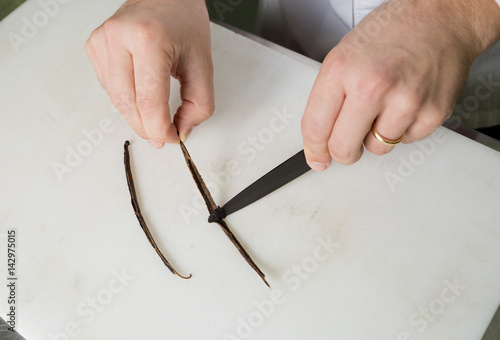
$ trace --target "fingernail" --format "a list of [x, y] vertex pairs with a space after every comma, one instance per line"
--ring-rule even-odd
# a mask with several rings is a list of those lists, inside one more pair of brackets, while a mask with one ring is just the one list
[[151, 140], [147, 140], [147, 141], [153, 148], [157, 149], [161, 149], [164, 145], [163, 143], [159, 143], [155, 141]]
[[327, 169], [328, 165], [328, 164], [316, 162], [312, 162], [309, 164], [311, 168], [312, 169], [316, 171], [323, 171]]
[[184, 144], [190, 134], [192, 130], [192, 128], [190, 129], [186, 132], [184, 132], [180, 133], [180, 139]]

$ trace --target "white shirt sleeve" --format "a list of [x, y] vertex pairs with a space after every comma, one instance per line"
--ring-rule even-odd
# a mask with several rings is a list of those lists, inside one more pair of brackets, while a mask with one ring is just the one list
[[345, 24], [351, 29], [355, 26], [353, 22], [354, 18], [353, 11], [353, 0], [330, 0], [330, 2], [335, 11]]
[[336, 13], [349, 28], [352, 28], [356, 25], [370, 12], [387, 0], [329, 0]]
[[496, 1], [500, 6], [500, 0], [496, 0]]
[[352, 0], [353, 2], [353, 17], [354, 25], [357, 25], [366, 15], [386, 1], [387, 0]]

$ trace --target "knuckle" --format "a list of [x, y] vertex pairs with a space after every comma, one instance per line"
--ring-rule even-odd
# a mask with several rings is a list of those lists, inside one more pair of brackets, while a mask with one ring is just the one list
[[87, 40], [85, 44], [85, 49], [87, 54], [90, 55], [92, 54], [96, 46], [98, 41], [99, 41], [98, 36], [100, 33], [99, 29], [97, 29], [93, 31], [90, 36]]
[[120, 33], [122, 29], [122, 26], [119, 20], [112, 18], [111, 18], [104, 22], [102, 26], [103, 33], [106, 41], [107, 43], [112, 42], [117, 40]]
[[139, 43], [142, 47], [151, 45], [159, 39], [160, 33], [155, 24], [151, 22], [142, 22], [137, 24], [134, 30]]
[[323, 65], [325, 67], [330, 70], [334, 71], [338, 71], [343, 69], [344, 67], [344, 60], [334, 48], [327, 55], [324, 60]]
[[86, 41], [85, 46], [85, 50], [88, 56], [91, 56], [93, 53], [92, 48], [92, 44], [90, 40], [90, 38]]
[[393, 123], [398, 125], [403, 124], [410, 123], [414, 121], [416, 116], [416, 111], [413, 109], [409, 109], [405, 107], [404, 106], [393, 106], [388, 113], [390, 114], [390, 118], [393, 122]]
[[215, 110], [215, 104], [212, 102], [200, 105], [196, 105], [192, 103], [184, 103], [178, 108], [176, 113], [174, 117], [174, 121], [177, 125], [181, 123], [188, 124], [193, 126], [197, 126], [212, 116]]
[[441, 126], [444, 121], [445, 115], [441, 110], [434, 109], [430, 109], [423, 113], [419, 119], [418, 122], [425, 131], [430, 131], [429, 134], [431, 133], [440, 126]]
[[301, 122], [301, 128], [304, 141], [307, 144], [311, 144], [316, 145], [324, 143], [325, 144], [328, 137], [328, 132], [326, 132], [324, 124], [312, 119], [303, 118]]
[[330, 153], [333, 158], [343, 164], [353, 164], [357, 160], [358, 156], [356, 152], [352, 148], [345, 144], [336, 140], [332, 139], [328, 144], [328, 148]]
[[408, 119], [415, 115], [418, 109], [421, 107], [422, 99], [418, 94], [412, 91], [402, 91], [391, 98], [392, 103], [398, 112], [397, 113], [398, 117]]
[[215, 110], [215, 105], [214, 103], [211, 103], [203, 105], [199, 111], [199, 116], [202, 121], [204, 121], [210, 118], [213, 114]]
[[208, 119], [213, 115], [215, 108], [215, 104], [208, 104], [197, 107], [195, 110], [191, 111], [191, 114], [187, 114], [186, 108], [182, 106], [180, 107], [176, 116], [177, 119], [187, 121], [196, 126], [200, 125], [200, 124]]
[[361, 100], [370, 102], [377, 101], [383, 98], [389, 91], [393, 87], [394, 82], [391, 76], [387, 73], [380, 71], [376, 71], [371, 75], [362, 80], [358, 86], [358, 90], [359, 96]]
[[97, 40], [97, 37], [100, 33], [100, 29], [98, 28], [93, 31], [92, 32], [89, 37], [87, 41], [86, 45], [89, 44], [94, 41]]
[[398, 112], [394, 112], [394, 120], [397, 122], [410, 122], [414, 121], [415, 113], [415, 111], [413, 110], [409, 110], [404, 108], [400, 108], [396, 111]]

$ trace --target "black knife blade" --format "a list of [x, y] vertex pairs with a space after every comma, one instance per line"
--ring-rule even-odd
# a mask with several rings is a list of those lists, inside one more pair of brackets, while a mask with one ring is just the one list
[[222, 208], [226, 215], [233, 213], [247, 206], [283, 186], [302, 175], [311, 169], [306, 162], [304, 150], [302, 150], [257, 180], [226, 203]]

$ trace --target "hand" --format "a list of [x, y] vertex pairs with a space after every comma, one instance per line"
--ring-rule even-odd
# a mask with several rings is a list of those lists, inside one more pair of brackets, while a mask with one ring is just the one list
[[326, 57], [311, 92], [302, 121], [302, 131], [306, 158], [312, 168], [319, 171], [326, 169], [331, 164], [331, 159], [344, 164], [351, 164], [359, 160], [364, 150], [363, 145], [372, 153], [380, 155], [390, 152], [393, 148], [378, 141], [369, 130], [374, 122], [379, 133], [387, 139], [395, 140], [405, 134], [404, 143], [410, 143], [427, 137], [450, 116], [464, 86], [469, 69], [474, 59], [500, 38], [500, 7], [492, 0], [390, 0], [373, 11], [352, 30]]
[[[86, 51], [96, 71], [99, 80], [107, 92], [113, 104], [139, 136], [147, 140], [156, 148], [161, 148], [166, 143], [179, 143], [179, 137], [184, 141], [193, 128], [211, 116], [214, 110], [213, 67], [211, 57], [211, 52], [208, 14], [203, 0], [129, 0], [109, 19], [93, 32], [86, 44]], [[169, 107], [170, 75], [180, 82], [182, 104], [177, 111], [172, 125]]]

